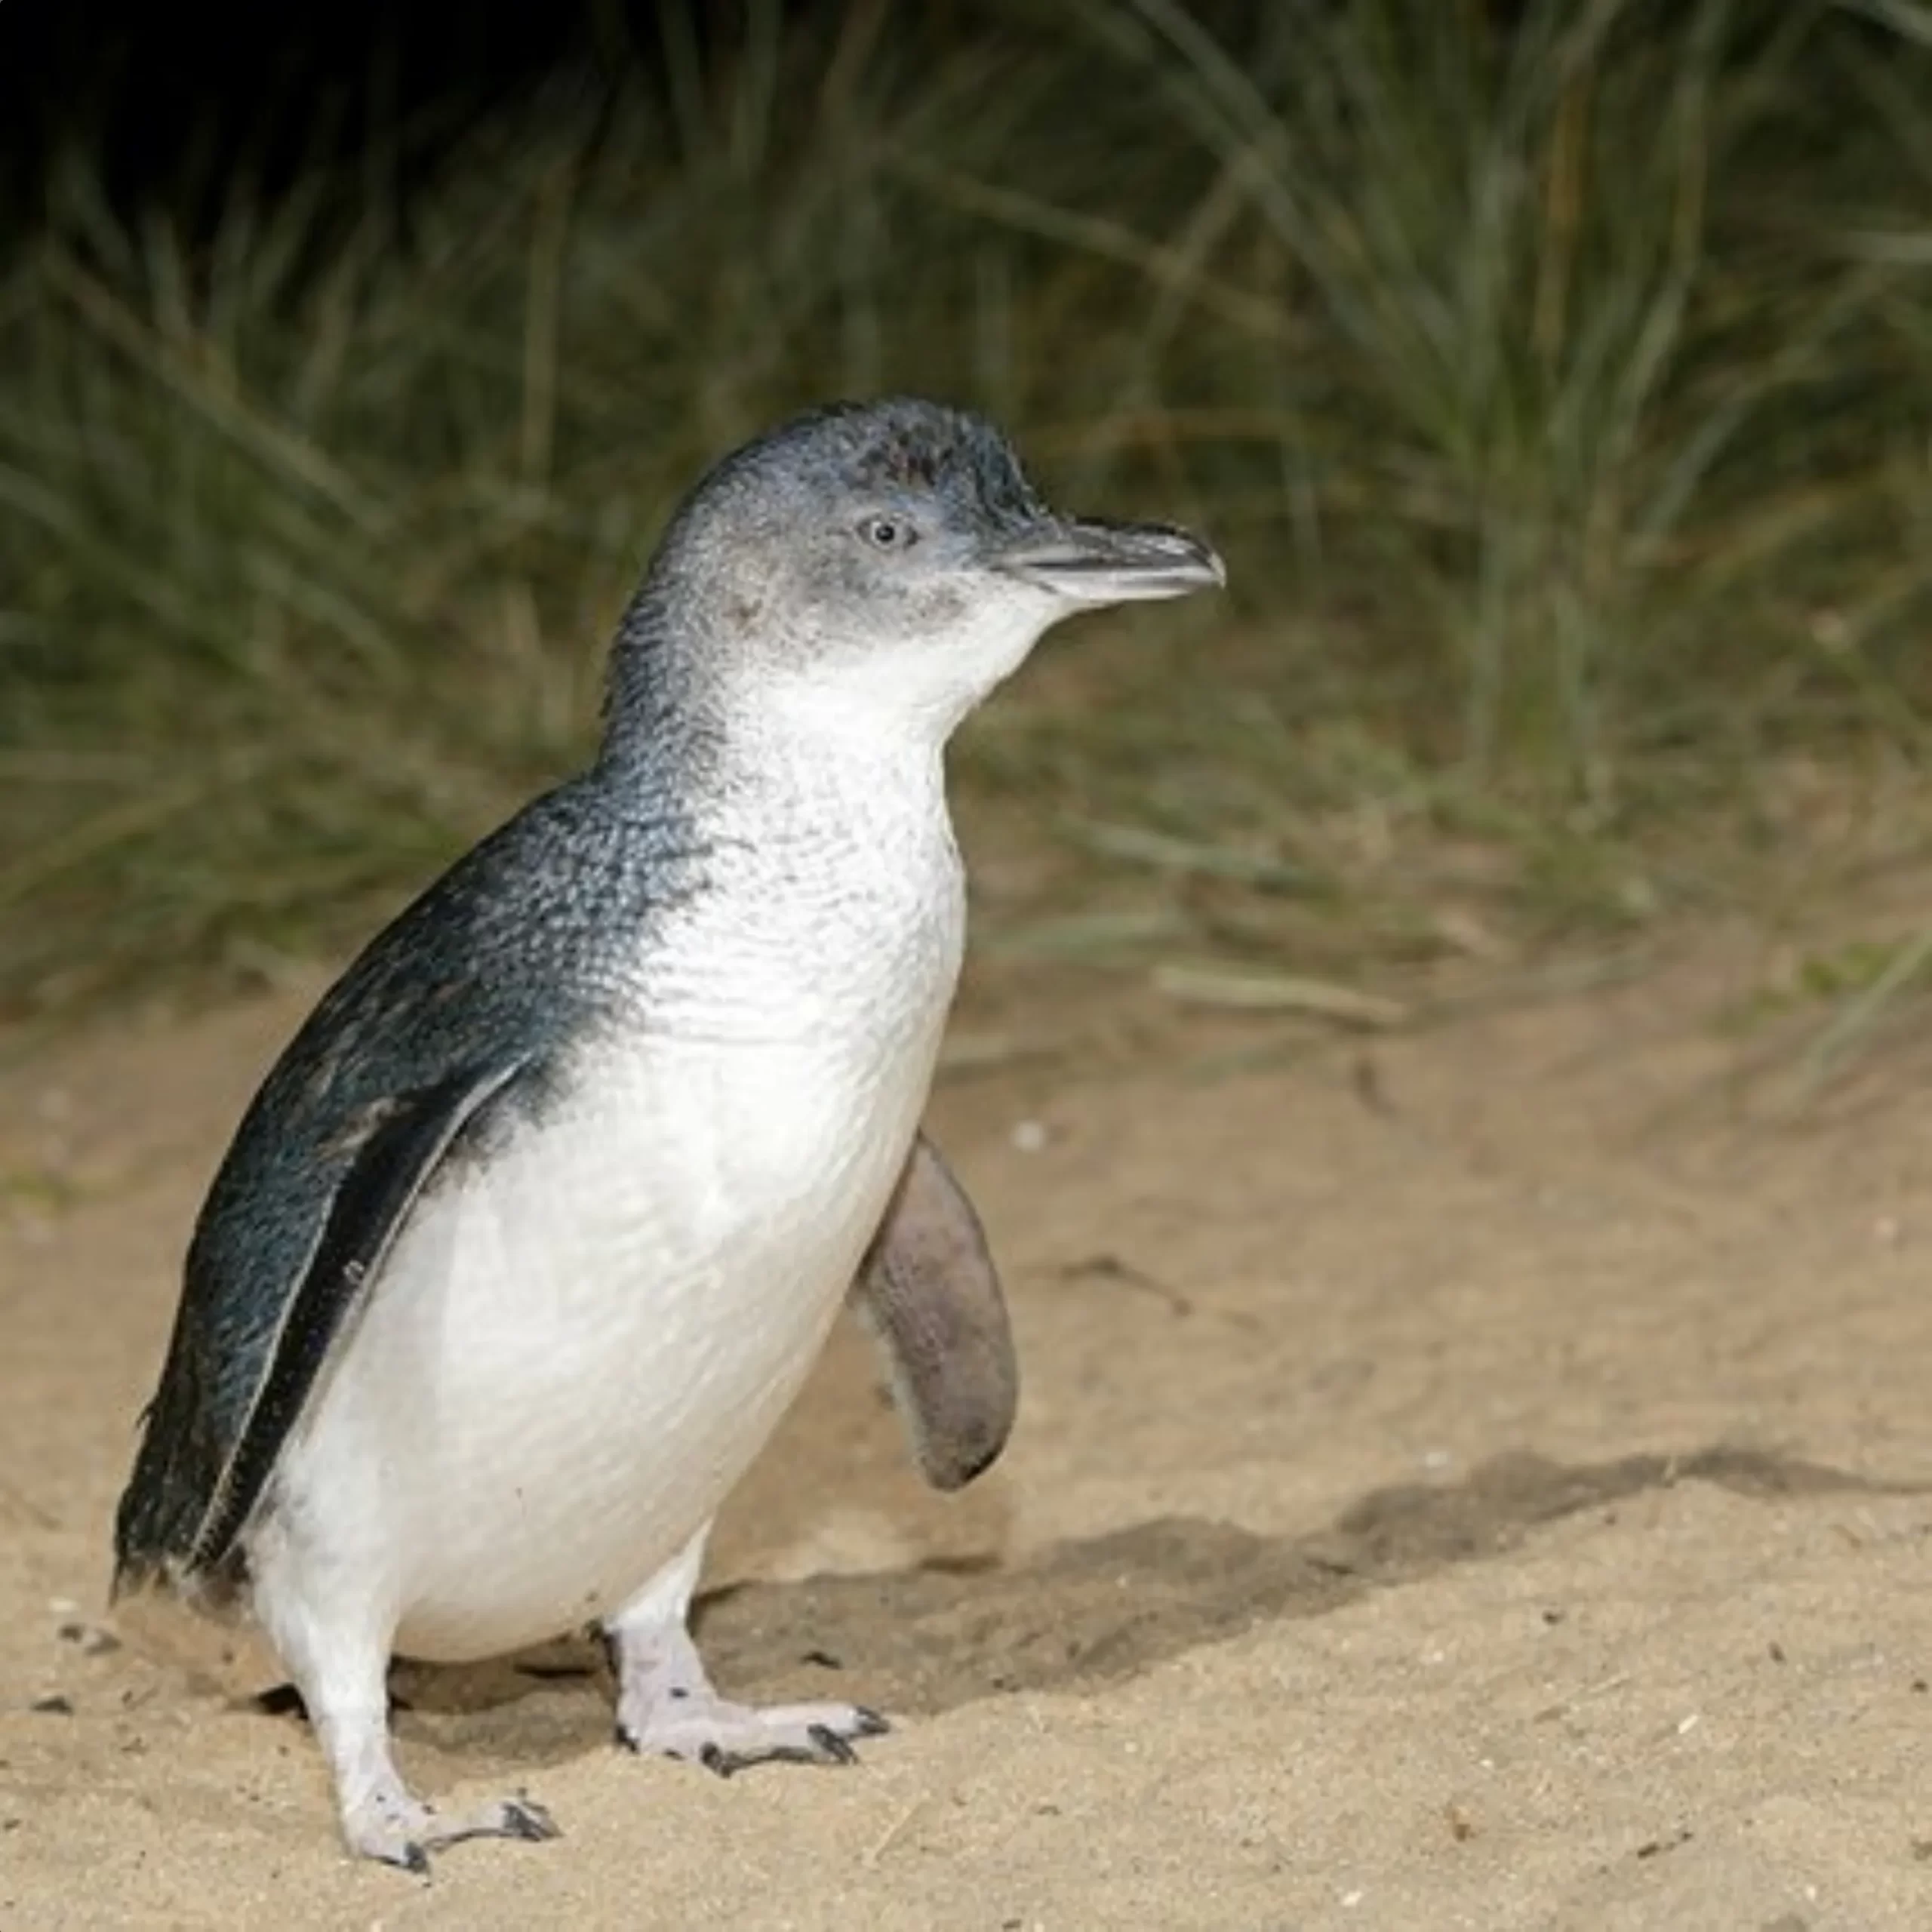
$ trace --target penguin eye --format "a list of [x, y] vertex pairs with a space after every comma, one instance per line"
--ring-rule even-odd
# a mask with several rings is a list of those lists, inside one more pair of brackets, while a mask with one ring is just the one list
[[876, 515], [866, 518], [859, 526], [859, 534], [872, 546], [880, 550], [902, 551], [910, 548], [918, 540], [918, 531], [909, 520], [888, 515]]

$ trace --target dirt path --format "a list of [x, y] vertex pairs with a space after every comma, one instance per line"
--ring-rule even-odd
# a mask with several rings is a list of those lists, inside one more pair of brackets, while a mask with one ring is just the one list
[[179, 1247], [211, 1160], [291, 1009], [255, 1008], [170, 1035], [90, 1042], [0, 1087], [0, 1922], [9, 1925], [797, 1927], [1720, 1927], [1777, 1932], [1932, 1926], [1932, 1129], [1909, 1091], [1801, 1131], [1743, 1126], [1711, 1099], [1727, 1053], [1708, 1023], [1737, 955], [1715, 946], [1656, 979], [1367, 1048], [1343, 1045], [1275, 1069], [1204, 1076], [1177, 1058], [1082, 1080], [1041, 1063], [949, 1082], [934, 1118], [992, 1228], [1011, 1285], [1027, 1381], [1023, 1428], [998, 1471], [959, 1500], [919, 1491], [858, 1336], [842, 1331], [806, 1399], [728, 1515], [703, 1636], [725, 1684], [755, 1694], [844, 1686], [904, 1719], [854, 1772], [771, 1771], [726, 1783], [616, 1755], [588, 1654], [562, 1647], [542, 1668], [405, 1676], [405, 1758], [430, 1790], [528, 1782], [562, 1823], [561, 1844], [465, 1847], [425, 1887], [338, 1855], [318, 1760], [296, 1719], [264, 1715], [245, 1694], [273, 1681], [245, 1656], [217, 1681], [103, 1613], [107, 1522], [171, 1309]]

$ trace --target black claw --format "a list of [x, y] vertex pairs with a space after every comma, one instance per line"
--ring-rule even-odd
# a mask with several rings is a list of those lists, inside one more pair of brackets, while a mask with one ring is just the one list
[[[774, 1763], [850, 1766], [859, 1761], [857, 1755], [845, 1737], [828, 1725], [819, 1724], [808, 1727], [808, 1745], [777, 1745], [746, 1752], [728, 1752], [714, 1743], [703, 1746], [695, 1761], [722, 1779], [752, 1766]], [[878, 1735], [890, 1728], [884, 1720], [873, 1712], [859, 1712], [858, 1736]], [[620, 1732], [620, 1742], [629, 1742]]]
[[430, 1862], [424, 1845], [411, 1840], [401, 1846], [393, 1856], [386, 1854], [378, 1854], [382, 1862], [389, 1863], [417, 1877], [428, 1879], [431, 1872]]
[[561, 1836], [560, 1831], [543, 1804], [525, 1797], [502, 1800], [495, 1822], [453, 1825], [433, 1835], [427, 1843], [438, 1850], [477, 1839], [496, 1838], [537, 1842]]
[[[818, 1746], [815, 1727], [814, 1746], [773, 1746], [746, 1752], [727, 1753], [715, 1745], [706, 1746], [700, 1761], [721, 1777], [729, 1777], [740, 1771], [758, 1765], [781, 1763], [817, 1765], [832, 1761], [826, 1749]], [[843, 1749], [842, 1740], [833, 1740], [834, 1748]]]
[[888, 1718], [869, 1707], [854, 1706], [857, 1721], [856, 1734], [861, 1737], [871, 1737], [888, 1734], [893, 1728]]
[[627, 1729], [623, 1723], [619, 1722], [614, 1727], [614, 1737], [616, 1745], [635, 1755], [641, 1755], [642, 1746], [636, 1735]]
[[503, 1835], [519, 1840], [540, 1841], [560, 1837], [560, 1830], [545, 1807], [534, 1801], [521, 1798], [506, 1801], [504, 1807]]

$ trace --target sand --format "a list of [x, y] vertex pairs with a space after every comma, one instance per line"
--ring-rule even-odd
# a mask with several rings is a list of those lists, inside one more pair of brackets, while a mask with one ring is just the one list
[[962, 1927], [1865, 1928], [1932, 1926], [1932, 1137], [1913, 1081], [1781, 1127], [1727, 1103], [1735, 1047], [1715, 1020], [1762, 962], [1730, 937], [1628, 984], [1497, 1008], [1415, 1037], [1358, 1038], [1257, 1062], [1255, 1029], [1113, 1027], [1114, 1050], [975, 1065], [974, 1026], [1051, 1033], [1051, 1009], [984, 996], [961, 1013], [964, 1067], [935, 1097], [933, 1124], [980, 1202], [1006, 1271], [1026, 1377], [1022, 1425], [998, 1469], [957, 1499], [921, 1491], [860, 1335], [842, 1327], [802, 1404], [727, 1512], [700, 1635], [726, 1688], [754, 1696], [852, 1695], [899, 1720], [853, 1770], [771, 1767], [728, 1781], [614, 1750], [600, 1666], [583, 1644], [475, 1672], [398, 1672], [403, 1761], [432, 1795], [525, 1787], [555, 1813], [561, 1842], [460, 1847], [423, 1883], [342, 1856], [319, 1761], [298, 1716], [263, 1709], [274, 1666], [244, 1651], [215, 1672], [105, 1607], [109, 1517], [170, 1317], [185, 1231], [235, 1112], [301, 1004], [294, 995], [177, 1026], [123, 1025], [0, 1075], [0, 1924], [26, 1926]]

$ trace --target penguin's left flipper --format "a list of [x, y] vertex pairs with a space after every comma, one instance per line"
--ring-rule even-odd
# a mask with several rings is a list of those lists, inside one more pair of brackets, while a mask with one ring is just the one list
[[919, 1137], [851, 1294], [854, 1306], [882, 1347], [895, 1399], [924, 1478], [940, 1491], [957, 1490], [984, 1472], [1001, 1454], [1014, 1420], [1018, 1396], [1017, 1364], [1004, 1295], [979, 1217], [934, 1143], [922, 1134]]
[[212, 1494], [189, 1557], [189, 1570], [212, 1570], [224, 1561], [263, 1495], [288, 1435], [301, 1415], [331, 1350], [352, 1325], [413, 1204], [442, 1164], [459, 1136], [525, 1069], [513, 1060], [465, 1069], [425, 1088], [394, 1095], [366, 1110], [355, 1129], [355, 1151], [337, 1187], [301, 1278], [285, 1290], [282, 1315], [240, 1429]]

